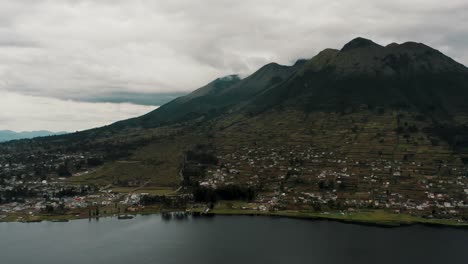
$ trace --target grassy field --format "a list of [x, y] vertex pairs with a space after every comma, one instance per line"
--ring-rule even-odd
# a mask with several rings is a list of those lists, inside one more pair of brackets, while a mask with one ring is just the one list
[[128, 184], [136, 186], [143, 185], [173, 187], [178, 187], [181, 179], [179, 173], [185, 152], [193, 147], [194, 144], [205, 142], [195, 134], [191, 136], [178, 136], [177, 138], [167, 137], [160, 139], [156, 139], [148, 142], [148, 145], [143, 146], [138, 149], [130, 156], [124, 159], [109, 162], [92, 172], [82, 176], [73, 177], [69, 179], [70, 182], [80, 184], [90, 184], [105, 185], [109, 184], [122, 185]]
[[72, 220], [86, 218], [75, 213], [76, 212], [72, 212], [65, 214], [42, 214], [30, 215], [25, 213], [19, 212], [21, 213], [14, 213], [8, 214], [5, 218], [1, 219], [0, 218], [0, 222], [25, 222], [46, 221], [57, 221]]
[[418, 224], [422, 224], [442, 226], [447, 226], [468, 228], [468, 224], [464, 223], [460, 223], [456, 220], [446, 219], [429, 219], [403, 214], [394, 214], [379, 210], [353, 213], [345, 213], [343, 214], [338, 212], [322, 213], [307, 211], [287, 211], [265, 212], [254, 210], [228, 209], [223, 208], [215, 208], [212, 213], [220, 215], [253, 215], [276, 216], [310, 219], [317, 219], [332, 220], [352, 223], [373, 225], [388, 226], [400, 226]]
[[119, 193], [147, 193], [153, 195], [167, 195], [175, 192], [175, 189], [174, 189], [170, 187], [144, 187], [140, 188], [130, 187], [113, 187], [115, 188], [111, 188], [112, 192]]
[[[71, 210], [63, 214], [48, 214], [42, 213], [31, 215], [24, 212], [12, 213], [8, 214], [5, 218], [0, 219], [0, 222], [29, 222], [52, 221], [63, 221], [70, 220], [85, 219], [89, 218], [88, 209], [84, 208], [82, 209], [77, 209]], [[111, 217], [120, 214], [142, 214], [146, 215], [159, 213], [162, 208], [158, 205], [154, 205], [146, 206], [138, 211], [127, 211], [125, 207], [116, 208], [112, 205], [108, 206], [100, 207], [100, 217]]]
[[255, 205], [240, 201], [222, 201], [217, 203], [213, 210], [211, 212], [215, 214], [224, 215], [254, 215], [277, 216], [310, 219], [324, 219], [355, 223], [376, 225], [389, 226], [397, 226], [417, 224], [423, 224], [445, 226], [450, 226], [468, 228], [468, 223], [460, 223], [454, 219], [430, 219], [404, 214], [399, 214], [393, 213], [383, 210], [364, 210], [357, 212], [350, 213], [332, 212], [297, 211], [286, 210], [284, 211], [264, 211], [254, 210]]

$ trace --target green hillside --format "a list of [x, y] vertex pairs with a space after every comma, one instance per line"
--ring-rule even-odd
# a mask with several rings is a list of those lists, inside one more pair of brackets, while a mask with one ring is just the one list
[[[405, 208], [422, 207], [432, 194], [440, 194], [440, 202], [453, 203], [468, 202], [463, 190], [467, 184], [468, 156], [468, 69], [440, 52], [425, 45], [411, 42], [381, 46], [369, 40], [357, 38], [344, 46], [341, 50], [327, 49], [308, 60], [302, 60], [291, 66], [284, 66], [273, 63], [266, 65], [243, 80], [235, 75], [217, 79], [188, 95], [176, 99], [141, 117], [118, 122], [109, 126], [62, 136], [16, 142], [0, 145], [2, 156], [23, 163], [30, 170], [37, 167], [53, 153], [72, 157], [65, 163], [71, 172], [70, 182], [123, 186], [151, 186], [196, 188], [207, 185], [217, 189], [227, 186], [253, 187], [260, 195], [258, 199], [278, 197], [280, 205], [286, 208], [305, 208], [307, 201], [324, 199], [328, 207], [370, 206], [392, 208], [405, 204]], [[81, 165], [82, 159], [100, 159], [104, 164]], [[43, 177], [57, 177], [57, 172], [49, 167], [44, 168]]]

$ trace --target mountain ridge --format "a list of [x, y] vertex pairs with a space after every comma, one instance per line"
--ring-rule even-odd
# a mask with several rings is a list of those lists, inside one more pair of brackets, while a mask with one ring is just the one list
[[[94, 181], [115, 182], [148, 180], [155, 184], [176, 185], [180, 182], [180, 170], [186, 153], [198, 148], [218, 156], [226, 155], [232, 152], [240, 155], [240, 149], [251, 149], [257, 147], [271, 148], [282, 146], [282, 153], [295, 146], [310, 146], [325, 151], [332, 149], [339, 150], [342, 156], [363, 159], [418, 157], [414, 162], [425, 162], [415, 154], [422, 145], [428, 154], [444, 162], [456, 162], [457, 168], [468, 161], [468, 106], [465, 102], [468, 97], [468, 69], [437, 51], [422, 44], [407, 43], [382, 46], [360, 39], [342, 49], [325, 49], [312, 58], [287, 66], [272, 63], [265, 65], [251, 75], [243, 79], [234, 75], [219, 78], [185, 96], [178, 98], [143, 116], [117, 122], [108, 126], [62, 136], [23, 141], [0, 145], [0, 150], [45, 148], [67, 153], [85, 150], [106, 160], [108, 164], [88, 177]], [[139, 165], [131, 165], [120, 160], [137, 160]], [[389, 73], [377, 71], [390, 68]]]
[[[337, 215], [355, 215], [360, 212], [368, 218], [368, 212], [377, 212], [381, 221], [388, 221], [387, 215], [382, 219], [382, 212], [406, 223], [408, 215], [441, 220], [466, 221], [468, 217], [468, 177], [468, 73], [467, 68], [428, 46], [411, 42], [382, 46], [359, 37], [340, 49], [327, 49], [308, 60], [302, 60], [289, 67], [271, 62], [244, 79], [237, 76], [221, 77], [187, 95], [176, 99], [145, 115], [103, 127], [67, 135], [16, 141], [0, 144], [0, 175], [0, 179], [59, 182], [74, 186], [105, 186], [105, 191], [121, 187], [128, 192], [141, 191], [158, 193], [144, 198], [160, 207], [192, 208], [202, 203], [202, 208], [218, 208], [223, 212], [279, 214], [278, 212], [293, 212], [297, 216], [302, 216], [301, 212], [313, 212], [316, 216], [328, 211], [333, 219]], [[174, 190], [168, 199], [160, 190]]]
[[[256, 99], [264, 94], [268, 94], [273, 88], [277, 89], [282, 85], [291, 86], [291, 79], [297, 79], [305, 75], [318, 75], [322, 78], [327, 78], [331, 81], [353, 78], [389, 78], [393, 81], [415, 75], [440, 75], [447, 74], [462, 75], [466, 80], [467, 68], [436, 50], [423, 44], [412, 42], [382, 46], [363, 38], [356, 38], [348, 43], [340, 50], [326, 49], [310, 59], [292, 66], [287, 66], [271, 63], [262, 67], [251, 75], [231, 85], [219, 93], [211, 96], [212, 102], [207, 97], [203, 98], [211, 105], [198, 112], [187, 113], [187, 118], [205, 116], [212, 114], [233, 110], [233, 101], [242, 102], [236, 109], [243, 108], [249, 105], [248, 101], [254, 99], [256, 104], [263, 99]], [[193, 98], [189, 95], [185, 97], [185, 102]], [[197, 105], [201, 105], [207, 103], [198, 100]], [[185, 120], [181, 116], [174, 121]], [[178, 100], [174, 100], [168, 104], [175, 104]], [[150, 113], [145, 116], [158, 116]], [[200, 93], [196, 89], [192, 94]], [[151, 127], [155, 124], [146, 123]], [[275, 103], [281, 98], [276, 98]], [[165, 122], [171, 122], [167, 118]], [[157, 112], [162, 110], [154, 110]]]
[[290, 107], [306, 111], [346, 111], [366, 105], [370, 107], [412, 107], [421, 112], [434, 111], [432, 116], [442, 120], [459, 112], [467, 112], [468, 108], [462, 99], [468, 97], [468, 68], [430, 47], [416, 42], [393, 43], [386, 46], [382, 46], [364, 38], [358, 37], [345, 44], [341, 49], [324, 49], [310, 59], [302, 59], [290, 66], [271, 63], [265, 65], [250, 75], [242, 79], [236, 75], [229, 75], [227, 79], [220, 77], [184, 96], [177, 98], [142, 116], [120, 121], [104, 127], [79, 132], [93, 137], [98, 134], [106, 134], [107, 129], [114, 132], [136, 128], [154, 128], [197, 120], [207, 120], [237, 111], [253, 115], [260, 113], [268, 109]]

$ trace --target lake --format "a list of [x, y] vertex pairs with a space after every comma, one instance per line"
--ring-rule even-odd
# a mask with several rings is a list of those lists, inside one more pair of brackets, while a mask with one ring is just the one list
[[34, 263], [38, 264], [53, 263], [77, 264], [90, 263], [136, 264], [141, 263], [290, 263], [434, 263], [468, 263], [468, 230], [448, 228], [437, 228], [418, 225], [398, 228], [385, 228], [341, 223], [329, 221], [318, 221], [270, 217], [222, 216], [165, 220], [159, 215], [138, 216], [131, 220], [118, 220], [114, 218], [102, 218], [98, 221], [79, 220], [63, 223], [44, 222], [40, 223], [0, 223], [0, 264], [17, 264]]

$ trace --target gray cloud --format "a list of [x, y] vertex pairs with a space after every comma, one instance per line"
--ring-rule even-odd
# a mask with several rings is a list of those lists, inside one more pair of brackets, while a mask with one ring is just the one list
[[202, 1], [184, 0], [159, 1], [143, 0], [128, 1], [124, 0], [21, 0], [15, 1], [0, 1], [0, 91], [64, 99], [106, 101], [113, 94], [149, 94], [185, 92], [199, 87], [220, 76], [237, 73], [246, 76], [266, 63], [274, 61], [283, 64], [291, 64], [299, 58], [310, 58], [324, 48], [339, 48], [352, 38], [359, 36], [370, 38], [381, 44], [411, 40], [425, 43], [438, 49], [462, 63], [468, 64], [468, 28], [465, 24], [468, 19], [468, 2], [464, 0], [397, 0], [393, 1], [361, 0], [333, 1], [327, 0], [257, 0], [253, 1], [207, 0]]
[[141, 93], [119, 92], [115, 92], [107, 94], [103, 94], [98, 97], [91, 97], [85, 98], [81, 97], [80, 100], [90, 102], [100, 102], [123, 103], [131, 103], [139, 105], [157, 106], [162, 105], [179, 97], [188, 94], [185, 92], [161, 93]]
[[127, 103], [102, 103], [80, 102], [69, 100], [63, 100], [45, 97], [29, 96], [7, 92], [2, 94], [0, 108], [0, 130], [29, 131], [43, 129], [53, 131], [67, 131], [72, 132], [105, 125], [121, 120], [141, 115], [157, 108], [153, 106], [138, 105]]
[[291, 1], [268, 0], [246, 1], [206, 0], [202, 2], [187, 0], [159, 1], [141, 0], [134, 1], [56, 0], [28, 1], [1, 1], [0, 9], [0, 89], [30, 94], [52, 96], [62, 98], [75, 98], [80, 94], [86, 97], [115, 92], [143, 92], [148, 93], [185, 91], [196, 88], [219, 76], [235, 73], [246, 75], [270, 61], [289, 64], [300, 58], [307, 58], [327, 47], [339, 47], [355, 36], [369, 37], [383, 44], [390, 42], [412, 40], [426, 43], [442, 50], [463, 63], [468, 63], [467, 49], [468, 29], [465, 24], [468, 19], [468, 5], [465, 0], [438, 1], [434, 0], [394, 1], [355, 0], [341, 1]]

